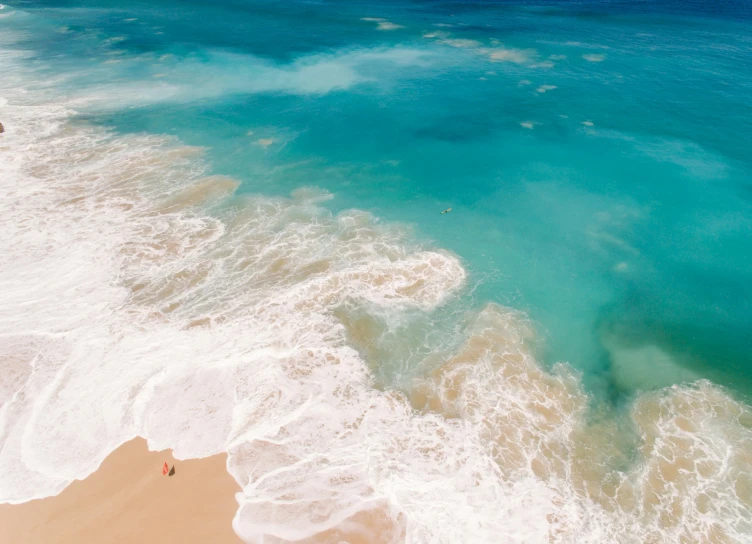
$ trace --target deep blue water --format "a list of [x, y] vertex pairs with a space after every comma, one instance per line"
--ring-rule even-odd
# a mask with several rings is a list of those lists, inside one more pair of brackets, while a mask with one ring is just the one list
[[545, 362], [566, 361], [582, 371], [592, 390], [621, 393], [705, 376], [745, 394], [752, 390], [752, 97], [752, 2], [283, 2], [224, 0], [171, 2], [39, 1], [14, 3], [32, 15], [16, 18], [12, 24], [28, 29], [38, 68], [70, 77], [61, 86], [74, 99], [79, 88], [101, 88], [103, 100], [87, 110], [86, 119], [124, 131], [167, 133], [206, 149], [216, 171], [242, 180], [241, 191], [284, 195], [301, 186], [317, 186], [334, 193], [333, 210], [358, 207], [385, 219], [413, 225], [417, 238], [459, 254], [471, 272], [472, 304], [494, 301], [528, 312], [540, 331]]

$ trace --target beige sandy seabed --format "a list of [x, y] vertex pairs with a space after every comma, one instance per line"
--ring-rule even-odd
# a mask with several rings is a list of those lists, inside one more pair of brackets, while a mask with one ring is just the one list
[[[122, 445], [105, 460], [99, 470], [84, 480], [74, 482], [59, 495], [18, 505], [0, 505], [0, 544], [40, 544], [193, 543], [242, 543], [232, 529], [232, 520], [238, 505], [234, 496], [240, 489], [225, 467], [226, 454], [198, 460], [175, 461], [170, 451], [148, 452], [145, 440], [139, 438]], [[163, 476], [161, 471], [164, 462], [175, 466], [176, 473], [173, 477]]]

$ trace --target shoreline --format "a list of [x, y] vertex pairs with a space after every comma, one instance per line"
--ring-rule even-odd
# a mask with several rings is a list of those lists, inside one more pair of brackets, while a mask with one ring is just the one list
[[[232, 521], [238, 506], [235, 495], [241, 489], [226, 469], [227, 454], [222, 454], [202, 459], [174, 460], [171, 450], [149, 451], [145, 440], [139, 437], [122, 445], [110, 454], [96, 471], [83, 480], [74, 481], [58, 495], [24, 503], [0, 505], [0, 541], [6, 544], [40, 544], [44, 543], [69, 544], [85, 542], [114, 544], [138, 542], [171, 543], [243, 543], [232, 529]], [[173, 477], [161, 475], [164, 462], [176, 469]]]

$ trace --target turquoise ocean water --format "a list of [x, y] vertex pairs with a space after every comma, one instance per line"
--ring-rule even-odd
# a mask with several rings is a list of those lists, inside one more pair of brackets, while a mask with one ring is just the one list
[[119, 134], [167, 134], [186, 144], [203, 147], [214, 172], [240, 180], [238, 194], [284, 196], [305, 187], [332, 194], [322, 205], [336, 213], [353, 208], [369, 211], [386, 224], [401, 225], [421, 247], [445, 248], [459, 257], [468, 272], [467, 288], [437, 313], [390, 325], [382, 337], [361, 344], [353, 331], [351, 341], [369, 363], [381, 388], [406, 389], [413, 378], [427, 372], [425, 355], [463, 331], [458, 317], [493, 302], [524, 312], [533, 322], [539, 359], [548, 367], [563, 361], [581, 373], [585, 390], [610, 405], [627, 403], [639, 392], [707, 378], [746, 402], [752, 392], [752, 58], [752, 2], [606, 1], [561, 2], [463, 1], [272, 1], [240, 0], [139, 2], [36, 0], [6, 5], [0, 27], [19, 32], [12, 46], [30, 52], [24, 62], [78, 110], [78, 121], [111, 128]]
[[[661, 386], [699, 375], [748, 393], [752, 384], [752, 164], [747, 150], [752, 132], [752, 48], [749, 4], [588, 2], [580, 3], [446, 2], [243, 2], [35, 2], [17, 5], [32, 14], [17, 23], [27, 26], [39, 62], [52, 74], [69, 70], [81, 74], [65, 85], [101, 86], [104, 97], [90, 119], [125, 132], [167, 133], [206, 148], [216, 171], [242, 180], [241, 191], [286, 194], [305, 184], [332, 192], [331, 209], [361, 208], [387, 220], [410, 224], [419, 237], [459, 254], [478, 283], [473, 297], [522, 309], [536, 322], [547, 362], [565, 361], [586, 373], [594, 387], [617, 392]], [[620, 346], [659, 346], [658, 362], [627, 369], [614, 367]], [[158, 95], [166, 85], [164, 100], [105, 94], [108, 85], [130, 81]], [[381, 18], [395, 26], [380, 31], [378, 22], [362, 18]]]

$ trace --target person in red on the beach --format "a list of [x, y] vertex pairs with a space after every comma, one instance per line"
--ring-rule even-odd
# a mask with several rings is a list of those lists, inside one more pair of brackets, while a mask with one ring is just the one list
[[167, 463], [165, 462], [162, 469], [162, 475], [164, 475], [168, 474], [169, 468]]

